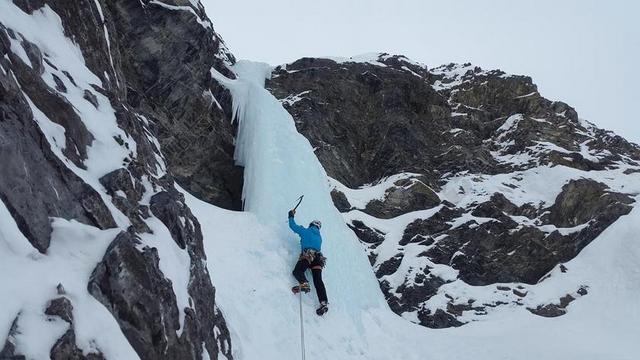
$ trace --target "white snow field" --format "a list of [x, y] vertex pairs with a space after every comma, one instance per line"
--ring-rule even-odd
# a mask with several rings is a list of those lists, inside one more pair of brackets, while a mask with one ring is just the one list
[[318, 303], [314, 292], [303, 296], [306, 359], [588, 359], [629, 360], [640, 358], [640, 245], [637, 235], [640, 219], [640, 209], [635, 209], [610, 227], [575, 259], [564, 265], [572, 271], [561, 273], [557, 268], [546, 281], [530, 288], [540, 298], [557, 299], [565, 289], [587, 284], [590, 294], [572, 303], [567, 314], [557, 318], [543, 318], [532, 314], [521, 306], [511, 307], [459, 328], [436, 330], [421, 327], [397, 316], [387, 306], [362, 246], [334, 207], [329, 194], [331, 185], [309, 142], [297, 132], [292, 118], [277, 99], [264, 89], [264, 81], [271, 69], [268, 65], [241, 61], [233, 67], [239, 78], [233, 81], [212, 70], [212, 74], [232, 92], [239, 129], [236, 157], [239, 164], [245, 166], [244, 200], [246, 213], [223, 210], [185, 194], [189, 205], [202, 224], [210, 271], [217, 290], [217, 298], [231, 331], [235, 357], [239, 359], [301, 359], [298, 297], [291, 294], [290, 288], [295, 282], [290, 273], [299, 252], [297, 237], [287, 228], [287, 213], [299, 195], [306, 195], [295, 217], [304, 226], [316, 217], [322, 221], [323, 251], [329, 260], [324, 274], [331, 310], [322, 318], [313, 312]]

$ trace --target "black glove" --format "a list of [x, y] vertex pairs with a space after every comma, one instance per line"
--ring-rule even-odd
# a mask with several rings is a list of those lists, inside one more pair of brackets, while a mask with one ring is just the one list
[[290, 210], [288, 213], [288, 217], [291, 218], [293, 218], [295, 214], [295, 210]]

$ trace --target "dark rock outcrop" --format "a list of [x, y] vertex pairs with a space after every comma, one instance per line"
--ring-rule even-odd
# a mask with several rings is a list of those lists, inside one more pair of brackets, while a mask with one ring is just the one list
[[[203, 347], [214, 360], [220, 353], [232, 360], [230, 336], [222, 312], [217, 308], [214, 288], [207, 270], [200, 226], [175, 187], [175, 182], [199, 197], [222, 207], [239, 209], [243, 170], [235, 166], [233, 159], [235, 130], [231, 122], [231, 95], [211, 77], [211, 70], [233, 76], [227, 67], [235, 61], [212, 26], [199, 3], [182, 0], [151, 1], [125, 0], [106, 1], [102, 0], [15, 0], [6, 5], [28, 14], [41, 12], [61, 23], [60, 37], [65, 36], [73, 50], [66, 54], [74, 61], [66, 62], [51, 52], [67, 49], [46, 49], [38, 35], [23, 33], [0, 21], [0, 168], [0, 198], [20, 230], [36, 250], [47, 256], [52, 231], [51, 218], [69, 219], [100, 229], [117, 228], [121, 231], [95, 269], [88, 285], [89, 290], [112, 314], [135, 351], [144, 359], [203, 358]], [[187, 288], [191, 303], [179, 310], [170, 278], [159, 269], [159, 250], [139, 243], [140, 236], [154, 236], [150, 223], [166, 225], [172, 237], [158, 240], [177, 244], [188, 257], [189, 278]], [[50, 350], [53, 359], [101, 359], [103, 355], [77, 347], [71, 297], [59, 289], [59, 295], [42, 311], [69, 324], [69, 328]], [[100, 163], [111, 159], [96, 158], [94, 148], [106, 147], [118, 155], [115, 165], [103, 170]], [[12, 339], [20, 336], [18, 328], [5, 342], [0, 358], [21, 358]], [[99, 117], [105, 114], [116, 121], [111, 124]], [[94, 121], [102, 121], [97, 131]]]
[[0, 351], [0, 359], [15, 360], [25, 360], [26, 358], [25, 356], [20, 354], [16, 354], [16, 341], [15, 337], [17, 333], [17, 322], [20, 315], [19, 313], [12, 322], [3, 347]]
[[535, 308], [527, 308], [530, 312], [536, 315], [544, 317], [556, 317], [561, 316], [567, 313], [567, 307], [578, 298], [587, 294], [588, 292], [586, 287], [582, 286], [573, 294], [567, 294], [559, 299], [556, 303], [552, 303], [544, 305], [540, 305]]
[[[232, 359], [228, 328], [214, 302], [215, 294], [207, 270], [201, 265], [192, 270], [192, 279], [187, 290], [193, 302], [190, 308], [178, 309], [171, 281], [165, 278], [160, 270], [158, 253], [155, 248], [144, 247], [142, 251], [137, 248], [141, 245], [137, 239], [129, 233], [123, 232], [112, 242], [103, 260], [93, 272], [88, 286], [89, 292], [102, 303], [113, 313], [125, 335], [136, 351], [144, 359], [202, 358], [203, 343], [209, 354], [222, 353]], [[192, 259], [200, 258], [196, 246], [189, 246], [189, 253]], [[183, 325], [180, 324], [179, 311], [185, 311]], [[189, 238], [187, 245], [194, 245], [197, 239]]]
[[383, 200], [375, 199], [368, 203], [363, 211], [366, 213], [379, 218], [392, 218], [408, 212], [427, 209], [437, 206], [440, 202], [438, 195], [429, 187], [419, 180], [408, 179], [404, 179], [396, 182], [393, 187], [388, 188]]
[[[27, 100], [26, 95], [31, 99], [37, 97], [39, 106], [59, 116], [58, 122], [71, 134], [77, 135], [81, 139], [74, 143], [70, 139], [66, 144], [67, 149], [77, 148], [83, 154], [89, 137], [84, 126], [68, 103], [46, 90], [47, 86], [37, 73], [12, 52], [9, 37], [19, 38], [17, 34], [0, 24], [0, 65], [5, 69], [11, 69], [13, 75], [0, 71], [0, 142], [0, 166], [3, 170], [0, 179], [0, 199], [8, 209], [21, 231], [38, 251], [45, 253], [49, 246], [51, 232], [50, 217], [73, 218], [80, 222], [102, 228], [115, 227], [115, 223], [96, 191], [86, 184], [61, 161], [51, 150], [44, 135], [39, 128]], [[42, 54], [33, 51], [32, 62], [42, 63]], [[67, 152], [71, 159], [82, 167], [81, 157], [74, 156]], [[22, 89], [29, 89], [27, 93], [23, 93]]]
[[352, 209], [351, 205], [344, 194], [338, 190], [334, 188], [331, 192], [331, 194], [332, 200], [337, 209], [342, 212], [346, 212]]
[[[277, 98], [284, 99], [283, 104], [296, 120], [297, 129], [309, 139], [328, 174], [347, 186], [354, 187], [405, 171], [416, 172], [433, 167], [432, 160], [436, 154], [429, 145], [430, 139], [439, 135], [440, 123], [449, 117], [449, 110], [444, 98], [422, 79], [393, 66], [383, 67], [362, 63], [339, 64], [329, 59], [302, 59], [283, 67], [277, 67], [267, 85]], [[301, 94], [302, 100], [295, 102], [286, 101], [287, 96]], [[389, 61], [403, 63], [400, 58]]]
[[[183, 310], [177, 308], [175, 295], [170, 281], [165, 278], [159, 268], [159, 257], [156, 249], [147, 247], [141, 252], [135, 247], [140, 244], [132, 235], [122, 232], [112, 243], [108, 249], [103, 260], [93, 272], [88, 287], [91, 294], [108, 308], [115, 316], [125, 335], [135, 350], [143, 359], [178, 358], [191, 358], [196, 351], [202, 351], [199, 344], [181, 343], [176, 333], [180, 328], [178, 312]], [[188, 333], [190, 324], [185, 316], [183, 334]]]
[[169, 230], [173, 239], [180, 248], [185, 249], [189, 241], [196, 246], [195, 251], [196, 249], [201, 257], [204, 253], [202, 246], [202, 236], [199, 223], [197, 222], [184, 202], [184, 196], [173, 188], [168, 190], [160, 192], [152, 196], [150, 200], [150, 208], [153, 215], [160, 219]]
[[109, 173], [100, 178], [100, 183], [107, 190], [107, 194], [111, 196], [113, 204], [128, 217], [132, 224], [134, 230], [139, 233], [145, 232], [150, 233], [150, 229], [143, 219], [149, 218], [149, 210], [147, 205], [139, 204], [145, 190], [140, 181], [136, 177], [132, 175], [130, 171], [124, 168], [120, 168]]
[[[44, 312], [46, 315], [58, 317], [68, 323], [68, 328], [60, 338], [56, 340], [50, 351], [50, 358], [54, 360], [104, 360], [104, 356], [99, 352], [91, 351], [86, 354], [76, 345], [76, 338], [73, 314], [73, 306], [70, 300], [66, 296], [61, 296], [50, 301]], [[60, 285], [58, 291], [61, 294], [62, 285]]]
[[[488, 309], [509, 303], [520, 304], [528, 292], [525, 287], [510, 290], [487, 304], [467, 304], [451, 295], [445, 308], [430, 309], [424, 304], [451, 280], [450, 276], [432, 274], [433, 266], [446, 267], [466, 284], [482, 286], [498, 283], [536, 284], [557, 265], [573, 258], [608, 226], [630, 211], [634, 201], [632, 197], [573, 171], [609, 171], [625, 168], [623, 175], [632, 175], [640, 164], [640, 147], [578, 118], [577, 112], [567, 104], [543, 98], [530, 77], [509, 75], [499, 70], [486, 70], [467, 64], [449, 64], [430, 70], [401, 56], [381, 54], [365, 62], [306, 58], [275, 68], [267, 86], [294, 118], [298, 131], [309, 139], [329, 176], [352, 188], [379, 186], [391, 175], [401, 178], [386, 189], [384, 196], [370, 201], [362, 211], [379, 219], [390, 219], [416, 211], [441, 206], [434, 214], [409, 222], [401, 234], [388, 235], [376, 230], [354, 212], [348, 225], [368, 249], [370, 259], [390, 307], [397, 313], [416, 312], [420, 324], [437, 328], [463, 325], [457, 318], [466, 313], [485, 315]], [[525, 171], [545, 167], [563, 167], [575, 177], [561, 188], [547, 190], [558, 195], [554, 203], [544, 203], [526, 193]], [[355, 210], [349, 198], [336, 186], [331, 194], [334, 203], [341, 212]], [[386, 241], [398, 241], [397, 253], [378, 254], [379, 245]], [[406, 273], [398, 273], [400, 262], [409, 250], [416, 258], [404, 260], [419, 265], [406, 267]], [[401, 285], [391, 288], [385, 277], [406, 278]], [[532, 312], [553, 313], [553, 304]], [[519, 201], [529, 195], [529, 202]]]
[[376, 229], [368, 228], [362, 221], [356, 220], [351, 223], [352, 224], [347, 224], [355, 233], [358, 238], [362, 241], [368, 244], [376, 245], [384, 241], [384, 233]]
[[379, 265], [376, 271], [376, 276], [380, 278], [386, 275], [390, 275], [396, 272], [401, 263], [403, 258], [403, 254], [397, 254], [397, 255], [388, 260], [387, 260]]
[[84, 355], [83, 351], [77, 347], [75, 333], [72, 329], [71, 329], [64, 333], [62, 337], [58, 339], [51, 349], [50, 356], [51, 360], [103, 360], [105, 359], [103, 355], [99, 353], [91, 353]]
[[61, 318], [70, 324], [74, 323], [73, 322], [73, 312], [72, 314], [73, 307], [69, 299], [65, 297], [60, 297], [51, 301], [45, 311], [45, 315], [57, 316]]
[[605, 227], [614, 221], [619, 217], [627, 214], [631, 211], [634, 200], [627, 195], [609, 191], [606, 185], [589, 179], [581, 179], [577, 180], [573, 180], [563, 187], [562, 192], [558, 197], [554, 205], [550, 210], [549, 221], [553, 224], [559, 227], [573, 227], [587, 223], [593, 220], [595, 221], [602, 220], [610, 222]]
[[458, 327], [463, 325], [463, 323], [459, 321], [452, 315], [445, 311], [441, 309], [437, 309], [435, 312], [431, 313], [430, 312], [420, 313], [419, 317], [421, 324], [430, 328], [441, 329], [441, 328]]
[[[233, 55], [227, 50], [219, 35], [215, 33], [202, 7], [192, 8], [193, 11], [171, 11], [152, 1], [142, 7], [139, 1], [119, 0], [104, 3], [110, 15], [120, 58], [122, 78], [126, 80], [126, 88], [122, 94], [128, 106], [141, 113], [152, 122], [169, 169], [179, 184], [195, 195], [211, 203], [227, 208], [240, 210], [241, 204], [242, 170], [234, 165], [234, 131], [231, 119], [231, 97], [228, 91], [214, 81], [210, 74], [212, 68], [228, 76], [234, 77], [225, 65], [235, 61]], [[189, 6], [187, 1], [164, 1], [170, 5]]]

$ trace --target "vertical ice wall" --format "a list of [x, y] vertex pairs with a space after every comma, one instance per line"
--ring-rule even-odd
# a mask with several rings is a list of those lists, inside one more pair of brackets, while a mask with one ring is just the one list
[[[239, 122], [239, 129], [236, 156], [237, 162], [245, 168], [243, 197], [245, 210], [254, 214], [264, 224], [276, 229], [283, 240], [290, 241], [292, 254], [298, 251], [296, 237], [287, 227], [287, 211], [294, 206], [295, 201], [300, 195], [304, 195], [304, 200], [298, 210], [296, 220], [305, 227], [313, 218], [322, 221], [323, 253], [329, 258], [325, 276], [330, 298], [341, 299], [331, 304], [355, 317], [368, 307], [387, 307], [362, 247], [335, 208], [331, 199], [329, 186], [326, 174], [307, 139], [297, 132], [294, 121], [278, 100], [264, 88], [264, 82], [272, 68], [266, 64], [241, 61], [232, 68], [238, 75], [238, 80], [230, 80], [213, 74], [232, 91], [236, 118]], [[293, 254], [290, 261], [296, 260]]]
[[[302, 298], [308, 358], [317, 359], [389, 359], [389, 352], [380, 350], [390, 348], [396, 354], [400, 352], [398, 342], [390, 339], [380, 326], [396, 318], [388, 308], [362, 247], [334, 207], [329, 194], [328, 180], [308, 141], [297, 132], [292, 118], [272, 95], [264, 89], [264, 81], [271, 68], [265, 64], [241, 62], [233, 67], [238, 76], [238, 80], [231, 80], [212, 70], [213, 76], [232, 92], [235, 112], [239, 125], [236, 159], [244, 168], [244, 214], [221, 210], [187, 195], [187, 202], [201, 222], [213, 281], [218, 288], [217, 298], [228, 320], [235, 346], [235, 356], [244, 359], [286, 359], [299, 357], [300, 341], [298, 298], [290, 293], [290, 288], [295, 282], [290, 273], [300, 251], [298, 239], [287, 227], [287, 213], [299, 196], [306, 195], [296, 217], [299, 223], [305, 225], [316, 218], [323, 222], [323, 251], [329, 259], [324, 274], [330, 305], [330, 312], [320, 319], [314, 312], [318, 302], [314, 293]], [[372, 342], [385, 337], [389, 340]]]

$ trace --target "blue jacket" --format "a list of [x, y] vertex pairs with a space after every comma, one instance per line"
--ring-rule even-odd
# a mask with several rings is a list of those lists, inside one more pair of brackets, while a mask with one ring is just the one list
[[295, 233], [299, 235], [301, 239], [300, 242], [302, 252], [306, 249], [314, 249], [318, 251], [321, 251], [322, 238], [319, 229], [314, 226], [307, 228], [297, 224], [293, 218], [289, 218], [289, 226]]

